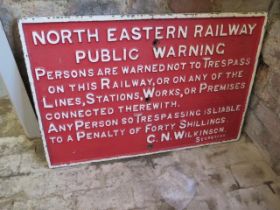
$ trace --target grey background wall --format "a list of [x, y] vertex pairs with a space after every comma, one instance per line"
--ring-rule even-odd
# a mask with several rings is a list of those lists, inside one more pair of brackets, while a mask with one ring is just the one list
[[[3, 25], [20, 70], [20, 72], [28, 90], [29, 86], [22, 56], [21, 47], [19, 40], [17, 25], [18, 18], [29, 16], [58, 16], [81, 15], [124, 14], [140, 14], [149, 13], [153, 14], [195, 12], [246, 12], [263, 11], [268, 12], [268, 20], [267, 31], [261, 55], [255, 83], [248, 112], [244, 131], [258, 144], [260, 148], [266, 151], [267, 157], [276, 171], [280, 174], [280, 81], [280, 0], [181, 0], [99, 0], [58, 0], [54, 1], [46, 0], [0, 0], [0, 18]], [[0, 97], [6, 94], [0, 79]]]
[[2, 78], [0, 76], [0, 98], [3, 97], [4, 97], [8, 94], [7, 93], [5, 86], [4, 86]]

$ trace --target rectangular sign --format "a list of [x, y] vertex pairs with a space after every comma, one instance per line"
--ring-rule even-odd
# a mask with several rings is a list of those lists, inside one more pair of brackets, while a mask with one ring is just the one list
[[26, 18], [19, 21], [19, 29], [31, 86], [41, 129], [47, 160], [50, 167], [143, 155], [228, 141], [233, 141], [239, 138], [255, 73], [266, 21], [266, 14], [261, 13], [243, 14], [198, 14], [109, 16], [75, 17]]

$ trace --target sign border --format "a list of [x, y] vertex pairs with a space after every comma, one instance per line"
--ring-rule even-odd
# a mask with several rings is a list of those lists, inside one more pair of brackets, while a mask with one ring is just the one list
[[[262, 47], [266, 24], [267, 22], [267, 12], [234, 13], [228, 13], [181, 13], [159, 14], [152, 15], [150, 14], [142, 14], [120, 15], [75, 16], [71, 16], [67, 17], [66, 16], [50, 17], [28, 17], [22, 18], [18, 20], [18, 26], [20, 38], [22, 46], [25, 63], [27, 70], [29, 81], [34, 102], [35, 108], [37, 114], [39, 125], [44, 147], [45, 155], [49, 168], [55, 168], [67, 166], [72, 166], [82, 164], [112, 160], [136, 157], [167, 152], [194, 148], [209, 145], [232, 142], [239, 140], [244, 122], [253, 85], [255, 78], [257, 68], [258, 64], [258, 60]], [[172, 19], [176, 19], [215, 18], [224, 18], [247, 17], [264, 17], [264, 22], [262, 28], [260, 39], [258, 44], [258, 48], [256, 54], [254, 67], [252, 76], [250, 84], [248, 89], [248, 93], [246, 101], [245, 108], [243, 112], [238, 135], [236, 139], [231, 139], [219, 142], [214, 142], [201, 145], [187, 146], [178, 148], [145, 153], [132, 155], [121, 155], [117, 157], [106, 158], [95, 160], [79, 161], [81, 162], [59, 164], [52, 165], [51, 163], [46, 141], [45, 134], [42, 123], [41, 114], [39, 109], [38, 102], [35, 90], [34, 81], [32, 76], [31, 65], [28, 54], [27, 50], [27, 46], [25, 40], [25, 36], [23, 30], [23, 25], [31, 23], [42, 23], [75, 22], [105, 21], [128, 20], [141, 20]]]

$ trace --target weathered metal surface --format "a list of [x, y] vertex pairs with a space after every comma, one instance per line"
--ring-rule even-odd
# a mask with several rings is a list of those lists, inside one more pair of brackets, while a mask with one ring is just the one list
[[47, 159], [50, 167], [142, 155], [228, 141], [233, 141], [239, 138], [256, 68], [267, 15], [261, 13], [243, 14], [226, 14], [201, 14], [153, 15], [72, 17], [66, 18], [27, 18], [19, 21], [20, 32], [27, 68], [39, 118]]

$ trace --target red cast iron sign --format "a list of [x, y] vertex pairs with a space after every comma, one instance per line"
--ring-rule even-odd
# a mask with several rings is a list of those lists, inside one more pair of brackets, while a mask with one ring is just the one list
[[76, 17], [62, 18], [27, 18], [19, 21], [20, 34], [30, 81], [48, 162], [50, 167], [142, 155], [221, 142], [237, 140], [240, 134], [256, 68], [267, 15], [261, 13], [253, 14], [222, 14], [176, 15], [152, 16], [148, 15]]

